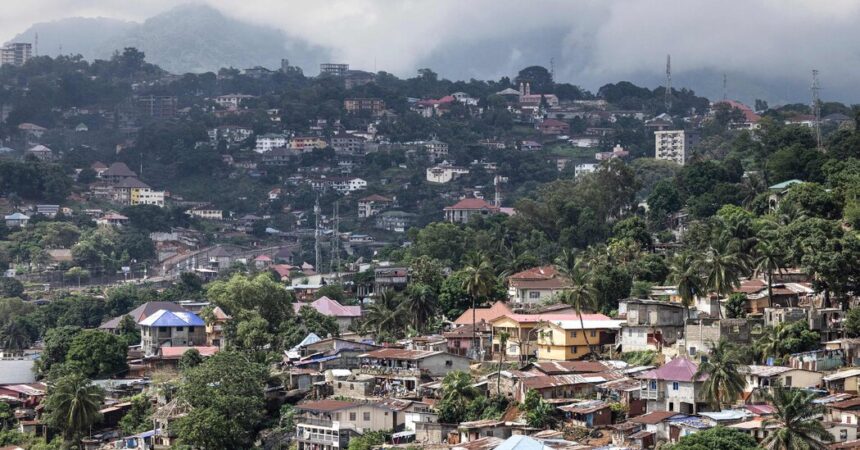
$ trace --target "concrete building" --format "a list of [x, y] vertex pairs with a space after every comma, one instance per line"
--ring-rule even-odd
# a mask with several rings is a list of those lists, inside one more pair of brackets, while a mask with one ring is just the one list
[[507, 279], [508, 285], [508, 299], [512, 304], [519, 305], [535, 305], [550, 300], [565, 289], [565, 280], [557, 271], [554, 266], [548, 265], [546, 266], [536, 267], [519, 272], [509, 276]]
[[138, 322], [141, 332], [141, 349], [145, 356], [156, 356], [160, 348], [166, 346], [189, 346], [202, 345], [206, 343], [205, 322], [198, 316], [189, 312], [179, 312], [164, 310], [160, 310]]
[[320, 74], [335, 76], [342, 76], [346, 74], [349, 70], [349, 64], [333, 63], [321, 63], [320, 66]]
[[471, 218], [477, 216], [486, 216], [500, 213], [502, 209], [493, 205], [482, 199], [474, 198], [466, 198], [453, 205], [443, 209], [446, 221], [456, 223], [468, 223]]
[[331, 146], [337, 154], [346, 155], [360, 155], [364, 154], [364, 147], [366, 140], [364, 137], [343, 132], [335, 133], [331, 138]]
[[385, 111], [385, 104], [382, 99], [374, 98], [349, 98], [344, 100], [344, 108], [348, 114], [353, 114], [367, 112], [371, 113], [373, 115], [378, 115]]
[[138, 114], [143, 117], [155, 119], [168, 119], [173, 118], [176, 114], [178, 99], [174, 96], [163, 96], [149, 95], [136, 98], [136, 105]]
[[391, 206], [394, 203], [392, 199], [378, 194], [374, 194], [358, 200], [358, 218], [366, 218], [373, 217]]
[[699, 318], [701, 319], [686, 319], [684, 337], [684, 352], [692, 358], [698, 358], [708, 354], [710, 346], [724, 338], [736, 345], [742, 346], [751, 344], [754, 338], [762, 333], [762, 327], [760, 323], [754, 324], [752, 320], [744, 319], [729, 319]]
[[396, 417], [392, 410], [378, 403], [357, 403], [335, 400], [322, 400], [297, 404], [295, 408], [297, 412], [295, 441], [299, 450], [327, 450], [346, 449], [349, 445], [350, 438], [358, 436], [367, 431], [389, 431], [397, 428]]
[[614, 320], [601, 314], [582, 314], [582, 320], [578, 317], [566, 320], [551, 320], [542, 325], [537, 335], [537, 355], [539, 360], [569, 361], [584, 358], [593, 351], [599, 352], [604, 345], [610, 345], [615, 343], [615, 337], [622, 321]]
[[449, 182], [459, 177], [470, 173], [469, 169], [452, 165], [446, 161], [444, 161], [436, 166], [428, 167], [426, 170], [426, 179], [428, 182], [441, 184]]
[[684, 336], [685, 318], [685, 308], [680, 304], [648, 299], [627, 299], [619, 302], [619, 316], [625, 319], [621, 326], [620, 335], [621, 352], [652, 350], [660, 353], [664, 346], [672, 346]]
[[289, 139], [286, 135], [270, 133], [261, 135], [256, 138], [256, 143], [254, 151], [258, 153], [266, 153], [276, 148], [286, 147], [289, 143]]
[[32, 56], [32, 43], [8, 43], [0, 49], [0, 65], [4, 65], [23, 66]]
[[637, 377], [641, 384], [640, 398], [647, 400], [647, 412], [662, 411], [678, 412], [686, 414], [695, 414], [699, 409], [707, 407], [702, 393], [704, 379], [694, 379], [694, 375], [698, 369], [698, 365], [687, 358], [679, 357], [656, 369], [644, 372]]
[[694, 148], [698, 143], [701, 137], [698, 133], [688, 130], [665, 130], [665, 131], [655, 131], [655, 159], [672, 161], [680, 165], [684, 165], [691, 155]]

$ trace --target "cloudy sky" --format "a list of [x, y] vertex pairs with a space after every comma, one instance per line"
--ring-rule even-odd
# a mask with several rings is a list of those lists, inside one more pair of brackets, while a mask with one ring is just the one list
[[[358, 68], [386, 70], [401, 75], [413, 74], [415, 69], [431, 63], [448, 65], [432, 68], [449, 77], [495, 77], [509, 74], [529, 64], [549, 65], [549, 57], [554, 59], [557, 78], [593, 89], [606, 82], [629, 78], [658, 84], [664, 70], [666, 54], [672, 54], [673, 72], [683, 82], [688, 77], [728, 73], [731, 80], [747, 77], [773, 81], [791, 89], [807, 90], [797, 97], [807, 97], [811, 68], [820, 69], [823, 89], [846, 100], [860, 101], [860, 93], [854, 92], [860, 78], [860, 2], [852, 0], [805, 1], [795, 0], [525, 0], [204, 0], [227, 15], [273, 27], [332, 50], [334, 56]], [[176, 0], [32, 0], [4, 3], [0, 24], [0, 41], [7, 40], [31, 24], [74, 16], [102, 16], [138, 21], [188, 1]], [[721, 76], [709, 81], [713, 90], [721, 90]]]

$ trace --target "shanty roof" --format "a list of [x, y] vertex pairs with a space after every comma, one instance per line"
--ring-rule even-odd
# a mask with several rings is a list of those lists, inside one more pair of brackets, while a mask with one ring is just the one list
[[[418, 360], [440, 354], [445, 354], [445, 352], [439, 351], [431, 351], [411, 350], [395, 348], [383, 348], [369, 352], [359, 356], [364, 358], [383, 359], [406, 360]], [[456, 355], [448, 355], [452, 357]]]
[[145, 319], [139, 322], [139, 325], [144, 326], [170, 327], [187, 326], [204, 326], [205, 322], [200, 317], [193, 313], [189, 312], [176, 312], [165, 310], [159, 310]]
[[[546, 314], [506, 314], [490, 321], [493, 323], [505, 317], [519, 323], [527, 323], [550, 322], [556, 323], [563, 321], [579, 321], [579, 315], [574, 313], [550, 313]], [[582, 319], [586, 324], [586, 328], [590, 328], [589, 324], [592, 324], [603, 321], [608, 322], [597, 326], [592, 326], [595, 328], [605, 328], [608, 324], [617, 322], [602, 314], [583, 314]]]
[[574, 413], [583, 414], [587, 414], [591, 413], [607, 408], [609, 408], [609, 404], [599, 400], [590, 400], [577, 403], [570, 405], [558, 407], [558, 409], [564, 411]]
[[[475, 320], [477, 324], [483, 321], [488, 322], [498, 317], [506, 314], [510, 314], [513, 312], [505, 302], [498, 301], [488, 308], [475, 308]], [[472, 325], [472, 310], [470, 307], [454, 321], [454, 325]]]
[[860, 369], [851, 369], [842, 371], [823, 377], [823, 381], [831, 381], [844, 379], [853, 377], [860, 376]]
[[130, 169], [125, 163], [121, 162], [114, 162], [103, 172], [102, 176], [115, 177], [135, 177], [138, 175]]
[[770, 377], [778, 375], [794, 369], [790, 367], [780, 366], [770, 366], [754, 365], [746, 366], [746, 370], [741, 368], [742, 371], [751, 375], [762, 377]]
[[150, 186], [145, 183], [134, 177], [126, 177], [121, 180], [115, 184], [115, 187], [120, 188], [150, 188]]
[[681, 414], [677, 412], [667, 411], [655, 411], [650, 413], [639, 416], [629, 419], [630, 422], [653, 425], [664, 421], [670, 418], [680, 415]]
[[332, 412], [350, 408], [361, 405], [358, 403], [328, 399], [326, 400], [312, 401], [310, 402], [302, 403], [295, 405], [296, 409], [317, 412]]
[[587, 380], [583, 376], [574, 374], [570, 374], [566, 375], [549, 375], [529, 377], [522, 380], [523, 387], [527, 389], [543, 389], [551, 387], [566, 386], [581, 384], [586, 384]]
[[[698, 365], [687, 358], [679, 357], [656, 369], [645, 372], [639, 375], [639, 378], [648, 379], [654, 379], [668, 381], [672, 381], [689, 382], [693, 381], [693, 377], [698, 369]], [[703, 381], [704, 377], [698, 381]]]
[[293, 303], [294, 312], [298, 313], [303, 306], [307, 306], [316, 310], [325, 316], [338, 317], [361, 317], [361, 306], [345, 306], [336, 301], [325, 296], [324, 296], [310, 303]]
[[544, 362], [537, 362], [533, 364], [536, 369], [548, 375], [566, 374], [575, 373], [593, 373], [607, 371], [608, 366], [599, 361], [546, 361]]
[[552, 448], [531, 437], [524, 435], [514, 435], [507, 439], [494, 450], [552, 450]]
[[367, 202], [371, 201], [376, 202], [389, 202], [393, 201], [389, 198], [378, 194], [373, 194], [358, 200], [361, 202]]

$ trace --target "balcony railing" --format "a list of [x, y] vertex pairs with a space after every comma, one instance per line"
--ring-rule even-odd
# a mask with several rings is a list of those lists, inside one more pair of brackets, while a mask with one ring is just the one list
[[358, 369], [358, 373], [377, 376], [392, 376], [415, 377], [420, 377], [422, 374], [422, 370], [417, 368], [403, 368], [393, 367], [371, 366], [363, 366]]
[[661, 398], [660, 391], [658, 390], [646, 390], [644, 389], [640, 391], [640, 397], [641, 399], [650, 400], [658, 400]]

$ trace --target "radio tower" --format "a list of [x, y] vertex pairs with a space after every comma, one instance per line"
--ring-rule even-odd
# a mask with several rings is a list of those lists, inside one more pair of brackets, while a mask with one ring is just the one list
[[554, 58], [551, 58], [550, 61], [550, 75], [552, 80], [554, 81]]
[[814, 124], [817, 144], [817, 149], [822, 150], [820, 123], [821, 118], [820, 103], [820, 87], [818, 79], [818, 69], [812, 69], [812, 83], [811, 87], [812, 99], [812, 109], [815, 120]]
[[34, 40], [34, 56], [39, 56], [38, 51], [38, 39], [39, 41], [38, 33], [35, 33]]
[[320, 242], [321, 238], [320, 229], [320, 214], [319, 197], [317, 196], [314, 207], [315, 223], [314, 237], [315, 239], [315, 270], [321, 270], [321, 251]]
[[665, 97], [664, 101], [667, 115], [671, 108], [671, 101], [672, 103], [671, 94], [671, 56], [667, 53], [666, 68], [666, 76]]
[[723, 101], [725, 102], [728, 100], [727, 95], [727, 76], [724, 72], [723, 76], [722, 85], [723, 90], [722, 97]]

